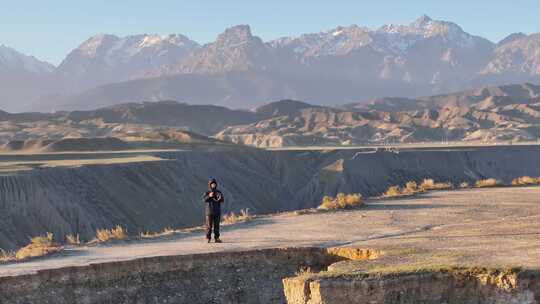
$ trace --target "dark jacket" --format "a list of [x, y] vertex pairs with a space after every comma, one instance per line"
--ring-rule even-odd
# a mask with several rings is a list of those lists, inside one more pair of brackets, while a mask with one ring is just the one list
[[224, 201], [224, 197], [222, 193], [218, 190], [217, 189], [213, 191], [215, 196], [211, 197], [208, 195], [212, 192], [211, 190], [204, 193], [203, 198], [204, 203], [205, 201], [205, 211], [206, 215], [216, 215], [221, 214], [221, 205]]

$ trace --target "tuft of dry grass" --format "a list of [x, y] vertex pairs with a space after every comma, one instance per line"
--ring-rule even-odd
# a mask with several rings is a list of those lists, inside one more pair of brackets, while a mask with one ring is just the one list
[[485, 179], [476, 181], [475, 186], [475, 187], [479, 188], [488, 187], [493, 187], [502, 185], [503, 184], [499, 181], [493, 178], [487, 178], [489, 179]]
[[317, 209], [325, 210], [329, 210], [344, 209], [359, 206], [363, 204], [362, 195], [357, 193], [355, 194], [349, 194], [339, 193], [335, 198], [328, 196], [323, 197], [322, 203]]
[[161, 232], [141, 232], [140, 235], [141, 238], [151, 238], [163, 236], [171, 235], [175, 233], [176, 232], [173, 228], [169, 227], [165, 227]]
[[0, 249], [0, 262], [6, 262], [10, 261], [15, 260], [16, 253], [12, 251], [5, 251], [4, 249]]
[[443, 190], [452, 189], [453, 187], [451, 183], [447, 182], [448, 183], [443, 183], [441, 182], [437, 183], [432, 179], [424, 179], [422, 183], [421, 183], [419, 187], [422, 191], [435, 190]]
[[234, 224], [236, 223], [249, 221], [253, 219], [253, 216], [249, 213], [249, 209], [242, 209], [238, 215], [233, 212], [224, 215], [222, 219], [222, 223], [226, 225]]
[[521, 176], [523, 177], [519, 177], [512, 180], [511, 184], [515, 186], [518, 185], [535, 185], [540, 184], [540, 177], [535, 177], [525, 176]]
[[62, 248], [61, 246], [53, 241], [53, 234], [49, 232], [43, 236], [32, 237], [30, 243], [16, 252], [14, 258], [16, 260], [22, 260], [33, 257], [37, 257], [47, 255], [61, 250]]
[[402, 190], [399, 186], [390, 186], [387, 190], [383, 195], [383, 196], [388, 197], [393, 197], [405, 195]]
[[414, 194], [431, 190], [441, 190], [452, 189], [454, 186], [450, 183], [440, 183], [442, 182], [437, 183], [432, 179], [424, 179], [419, 186], [415, 181], [410, 181], [405, 184], [405, 187], [401, 187], [396, 185], [389, 187], [383, 195], [385, 197], [393, 197], [413, 195]]
[[125, 229], [119, 225], [118, 224], [115, 228], [109, 229], [98, 229], [96, 232], [96, 239], [100, 242], [104, 242], [112, 240], [123, 240], [127, 238], [127, 233]]
[[298, 277], [308, 277], [316, 273], [309, 267], [301, 267], [296, 271], [295, 276]]
[[385, 193], [382, 195], [385, 197], [390, 197], [405, 196], [412, 195], [416, 193], [423, 192], [424, 190], [420, 188], [416, 182], [414, 181], [410, 181], [405, 184], [405, 187], [401, 187], [396, 185], [394, 186], [389, 187]]
[[468, 182], [463, 182], [461, 183], [460, 183], [459, 187], [462, 188], [469, 188], [470, 186]]
[[81, 243], [80, 239], [79, 234], [74, 235], [72, 234], [68, 234], [70, 235], [66, 235], [66, 240], [67, 244], [72, 245], [80, 245]]
[[403, 191], [404, 192], [413, 194], [411, 193], [414, 193], [419, 192], [420, 190], [417, 183], [414, 181], [410, 181], [408, 182], [407, 182]]

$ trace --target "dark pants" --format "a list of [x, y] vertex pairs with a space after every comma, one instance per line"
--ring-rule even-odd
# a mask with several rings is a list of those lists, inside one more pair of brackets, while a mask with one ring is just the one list
[[219, 214], [207, 214], [206, 217], [206, 237], [207, 239], [211, 239], [212, 228], [213, 230], [215, 239], [219, 239], [220, 234], [219, 229], [220, 231], [220, 221], [221, 215]]

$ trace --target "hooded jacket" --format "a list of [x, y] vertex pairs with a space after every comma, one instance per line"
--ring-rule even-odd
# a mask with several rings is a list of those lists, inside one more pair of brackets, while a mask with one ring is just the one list
[[[217, 183], [215, 179], [213, 179], [208, 182], [208, 188], [209, 190], [204, 193], [203, 196], [203, 200], [205, 204], [205, 211], [206, 215], [217, 215], [221, 214], [221, 205], [224, 201], [224, 197], [222, 193], [222, 192], [217, 189]], [[216, 183], [216, 189], [214, 190], [211, 189], [211, 185], [212, 183]], [[213, 197], [209, 197], [211, 192], [215, 192], [214, 193]]]

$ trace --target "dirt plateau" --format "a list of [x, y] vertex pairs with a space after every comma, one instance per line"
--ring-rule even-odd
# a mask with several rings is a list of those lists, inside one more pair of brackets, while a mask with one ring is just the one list
[[334, 266], [346, 263], [367, 263], [382, 256], [384, 252], [369, 249], [305, 247], [301, 248], [284, 248], [143, 258], [126, 261], [93, 264], [86, 266], [44, 270], [32, 274], [0, 278], [0, 289], [1, 303], [232, 303], [537, 303], [540, 299], [540, 271], [512, 269], [503, 270], [478, 268], [386, 273], [340, 272], [341, 267]]

